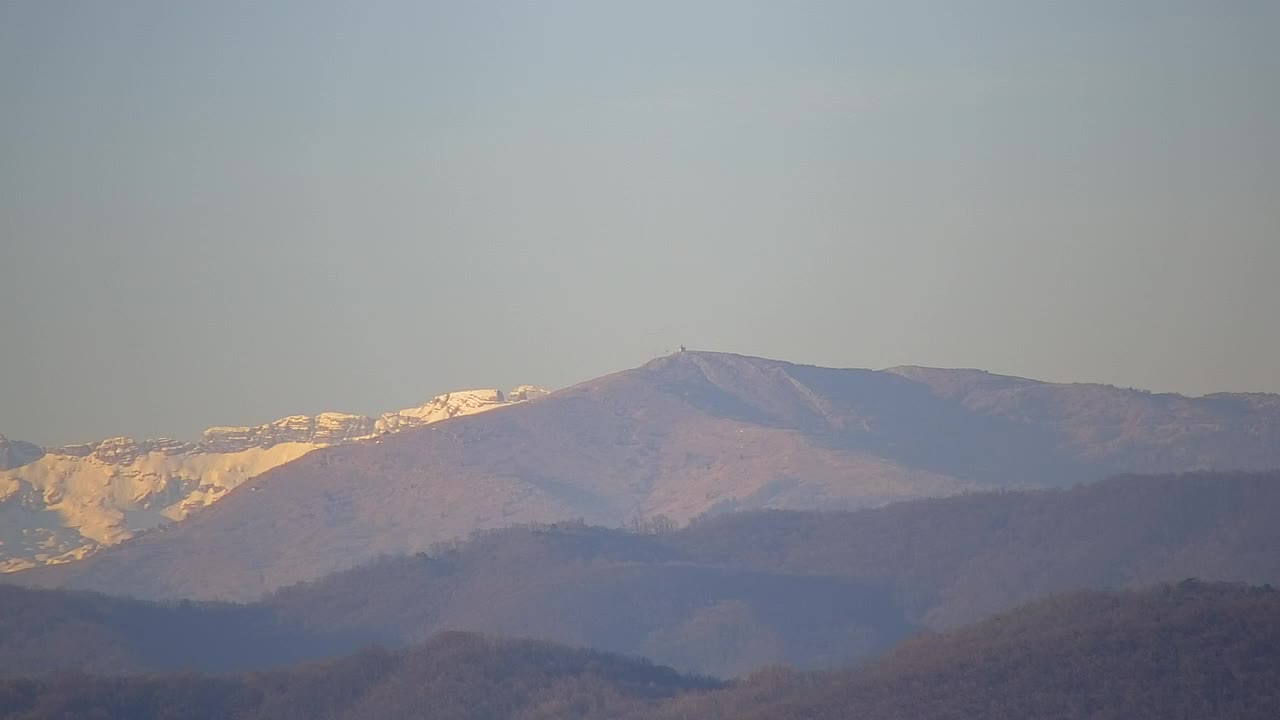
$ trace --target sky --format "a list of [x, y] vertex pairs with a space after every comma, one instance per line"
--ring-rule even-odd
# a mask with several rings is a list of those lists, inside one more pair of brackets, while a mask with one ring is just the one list
[[446, 390], [532, 383], [557, 388], [642, 364], [681, 345], [836, 367], [943, 366], [1180, 392], [1280, 390], [1280, 3], [1261, 1], [758, 2], [750, 0], [609, 2], [51, 2], [0, 2], [0, 434], [50, 445], [116, 436], [196, 438], [207, 425], [262, 423], [283, 415], [337, 410], [370, 414], [418, 404]]

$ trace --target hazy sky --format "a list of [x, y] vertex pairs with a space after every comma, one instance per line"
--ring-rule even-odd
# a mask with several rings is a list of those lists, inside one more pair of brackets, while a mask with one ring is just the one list
[[1171, 391], [1280, 390], [1280, 2], [1130, 2], [607, 2], [164, 2], [0, 2], [0, 434], [53, 445], [114, 435], [196, 437], [205, 425], [260, 423], [288, 413], [342, 410], [371, 413], [415, 404], [449, 389], [535, 383], [558, 387], [639, 364], [680, 344], [842, 367], [965, 366], [1055, 380], [1097, 381]]

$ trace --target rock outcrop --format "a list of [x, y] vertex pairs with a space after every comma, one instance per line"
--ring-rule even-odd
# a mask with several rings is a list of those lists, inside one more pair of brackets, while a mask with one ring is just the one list
[[509, 403], [505, 395], [500, 390], [488, 389], [455, 392], [439, 396], [428, 403], [421, 406], [384, 414], [376, 421], [375, 428], [376, 434], [386, 434], [424, 425], [457, 416], [473, 414]]
[[239, 452], [253, 448], [267, 448], [283, 443], [303, 443], [325, 445], [336, 444], [370, 437], [374, 430], [374, 419], [365, 416], [331, 412], [312, 417], [306, 416], [289, 416], [263, 425], [248, 427], [213, 427], [204, 431], [202, 445], [208, 452]]
[[473, 414], [540, 397], [548, 392], [531, 386], [520, 386], [509, 394], [490, 389], [450, 392], [419, 406], [385, 414], [380, 418], [333, 412], [312, 416], [291, 416], [257, 426], [208, 428], [198, 444], [169, 438], [138, 440], [120, 436], [96, 442], [43, 449], [30, 443], [0, 439], [0, 573], [81, 558], [147, 530], [181, 519], [216, 501], [252, 477], [322, 447], [363, 440], [459, 416]]

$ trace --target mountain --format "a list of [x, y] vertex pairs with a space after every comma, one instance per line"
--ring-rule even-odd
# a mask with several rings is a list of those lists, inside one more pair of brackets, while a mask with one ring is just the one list
[[[214, 617], [184, 620], [194, 627], [215, 628], [242, 617], [276, 620], [263, 638], [305, 631], [321, 648], [412, 644], [447, 630], [481, 631], [582, 645], [651, 658], [680, 670], [729, 677], [779, 663], [802, 669], [836, 667], [873, 658], [918, 629], [947, 630], [1052, 594], [1088, 588], [1133, 588], [1188, 578], [1280, 584], [1280, 470], [1269, 473], [1207, 473], [1151, 477], [1128, 476], [1070, 489], [1007, 491], [908, 502], [854, 512], [762, 511], [711, 517], [678, 531], [658, 522], [629, 531], [562, 523], [480, 532], [467, 541], [437, 544], [429, 553], [380, 560], [278, 591], [235, 614], [222, 605], [186, 604], [176, 608], [212, 608]], [[119, 657], [121, 647], [136, 647], [120, 661], [149, 670], [174, 669], [145, 652], [151, 642], [167, 643], [175, 607], [75, 593], [74, 602], [0, 585], [0, 657], [19, 667], [64, 668], [90, 657]], [[195, 647], [187, 663], [207, 668]], [[73, 639], [79, 651], [64, 652]]]
[[1262, 473], [1194, 473], [1160, 476], [1122, 476], [1075, 488], [989, 493], [909, 502], [857, 513], [772, 512], [712, 518], [668, 537], [684, 558], [701, 565], [727, 565], [760, 571], [847, 577], [890, 588], [907, 621], [941, 630], [968, 623], [1049, 594], [1084, 588], [1131, 588], [1186, 578], [1280, 584], [1280, 486], [1280, 470]]
[[1049, 598], [984, 622], [943, 634], [913, 638], [881, 659], [857, 668], [813, 673], [773, 668], [733, 684], [682, 675], [645, 661], [526, 640], [498, 640], [452, 631], [401, 651], [368, 650], [341, 659], [271, 671], [225, 675], [185, 674], [110, 678], [78, 674], [0, 680], [0, 714], [18, 720], [128, 717], [137, 720], [188, 718], [255, 720], [324, 717], [339, 720], [424, 716], [442, 720], [590, 720], [760, 720], [864, 718], [868, 720], [1031, 720], [1200, 718], [1206, 720], [1268, 720], [1280, 714], [1280, 594], [1274, 589], [1188, 582], [1125, 593], [1080, 592]]
[[393, 646], [419, 641], [443, 630], [458, 629], [531, 637], [644, 656], [685, 671], [731, 676], [774, 663], [813, 668], [846, 664], [878, 655], [914, 630], [887, 587], [839, 575], [800, 574], [694, 562], [674, 546], [675, 539], [571, 524], [483, 532], [468, 542], [438, 550], [437, 554], [391, 558], [280, 591], [260, 603], [311, 627], [368, 635]]
[[384, 414], [378, 418], [339, 413], [288, 417], [255, 427], [210, 427], [197, 444], [167, 438], [138, 441], [123, 436], [93, 443], [44, 449], [29, 443], [0, 439], [0, 573], [81, 558], [163, 524], [182, 519], [212, 503], [252, 477], [319, 448], [387, 435], [457, 416], [473, 414], [546, 395], [546, 391], [522, 385], [506, 395], [497, 390], [472, 390], [443, 394], [421, 406]]
[[0, 715], [23, 720], [94, 718], [129, 718], [133, 720], [191, 719], [286, 720], [429, 717], [435, 719], [541, 720], [614, 717], [651, 707], [679, 693], [711, 689], [719, 684], [707, 679], [686, 677], [646, 661], [522, 640], [496, 640], [463, 633], [444, 633], [417, 647], [397, 652], [371, 649], [340, 660], [277, 671], [226, 676], [176, 675], [149, 677], [107, 678], [78, 675], [0, 681]]
[[369, 642], [368, 635], [320, 630], [285, 617], [271, 607], [207, 603], [158, 604], [81, 592], [34, 590], [0, 585], [0, 675], [34, 674], [58, 671], [75, 671], [110, 674], [187, 670], [219, 672], [284, 665], [354, 652]]
[[29, 463], [40, 457], [42, 450], [34, 444], [21, 441], [11, 441], [0, 434], [0, 471], [8, 470]]
[[1053, 597], [990, 620], [946, 634], [913, 640], [867, 667], [820, 676], [771, 671], [725, 691], [680, 696], [655, 711], [647, 709], [630, 716], [634, 720], [730, 720], [842, 720], [849, 717], [870, 720], [1038, 720], [1042, 719], [1163, 720], [1170, 718], [1261, 720], [1280, 716], [1280, 593], [1272, 589], [1188, 582], [1131, 593], [1083, 592]]
[[830, 667], [873, 656], [917, 627], [943, 630], [976, 621], [1043, 596], [1086, 588], [1134, 588], [1186, 578], [1280, 584], [1280, 472], [1124, 477], [1070, 489], [1000, 492], [908, 502], [856, 512], [772, 511], [730, 514], [704, 520], [678, 531], [636, 534], [566, 524], [488, 532], [421, 556], [385, 560], [273, 593], [264, 602], [313, 627], [373, 632], [386, 643], [414, 642], [444, 629], [480, 630], [582, 644], [649, 657], [682, 670], [729, 676], [774, 663], [803, 668]]
[[868, 658], [883, 652], [912, 631], [885, 589], [841, 577], [803, 576], [725, 567], [698, 566], [678, 559], [653, 538], [581, 525], [495, 531], [438, 556], [387, 559], [251, 605], [212, 603], [156, 603], [81, 592], [0, 586], [0, 674], [75, 669], [97, 672], [240, 669], [329, 656], [371, 644], [401, 647], [455, 628], [537, 638], [650, 657], [686, 670], [728, 676], [784, 661], [799, 667], [826, 667]]
[[204, 512], [78, 563], [30, 571], [16, 581], [87, 588], [154, 598], [252, 599], [267, 591], [353, 565], [382, 553], [413, 552], [478, 529], [582, 517], [587, 523], [617, 526], [632, 518], [663, 516], [679, 524], [701, 515], [764, 508], [859, 508], [914, 498], [951, 495], [986, 488], [1061, 486], [1123, 472], [1167, 472], [1198, 468], [1280, 468], [1280, 401], [1275, 396], [1229, 395], [1189, 398], [1093, 385], [1055, 385], [964, 370], [834, 370], [718, 353], [680, 352], [632, 370], [600, 378], [497, 413], [460, 418], [379, 438], [319, 450], [259, 475]]

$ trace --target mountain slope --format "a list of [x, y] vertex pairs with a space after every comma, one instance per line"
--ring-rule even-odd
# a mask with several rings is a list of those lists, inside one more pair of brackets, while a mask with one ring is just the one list
[[668, 538], [674, 550], [695, 563], [750, 568], [762, 571], [844, 576], [891, 587], [909, 621], [942, 629], [973, 621], [1048, 594], [1083, 588], [1135, 587], [1187, 578], [1280, 584], [1280, 479], [1280, 471], [1261, 473], [1194, 473], [1164, 476], [1124, 476], [1069, 489], [990, 493], [909, 502], [857, 513], [774, 512], [723, 516], [699, 523]]
[[1055, 597], [953, 633], [911, 641], [866, 668], [822, 676], [773, 672], [722, 692], [678, 698], [656, 711], [639, 712], [631, 717], [649, 720], [674, 720], [680, 718], [755, 720], [789, 718], [832, 720], [855, 717], [870, 720], [970, 720], [1039, 719], [1158, 720], [1187, 717], [1230, 720], [1262, 720], [1280, 715], [1280, 593], [1268, 588], [1210, 585], [1190, 581], [1133, 593], [1085, 592]]
[[802, 668], [838, 665], [880, 654], [912, 631], [886, 590], [845, 578], [795, 575], [696, 565], [677, 560], [651, 537], [577, 526], [552, 529], [515, 529], [484, 536], [440, 556], [387, 559], [249, 606], [197, 603], [159, 604], [92, 594], [0, 586], [0, 674], [81, 668], [96, 672], [155, 671], [194, 668], [223, 670], [279, 664], [281, 656], [294, 661], [322, 657], [376, 643], [396, 647], [422, 641], [446, 629], [470, 630], [537, 638], [650, 657], [681, 669], [727, 676], [783, 661]]
[[806, 668], [840, 665], [877, 655], [914, 630], [886, 588], [847, 577], [761, 571], [725, 565], [696, 564], [669, 546], [664, 538], [567, 524], [489, 532], [435, 555], [388, 559], [287, 589], [265, 599], [262, 604], [311, 627], [366, 633], [390, 645], [415, 642], [447, 629], [472, 630], [545, 639], [649, 657], [682, 670], [729, 676], [779, 662]]
[[951, 628], [1050, 594], [1088, 588], [1132, 588], [1187, 578], [1280, 584], [1280, 472], [1119, 478], [1069, 490], [1007, 492], [909, 502], [858, 512], [773, 511], [722, 516], [669, 534], [637, 535], [571, 525], [490, 532], [427, 556], [389, 559], [279, 591], [265, 603], [316, 628], [363, 629], [392, 642], [412, 642], [445, 628], [491, 630], [643, 654], [683, 669], [727, 675], [768, 664], [823, 668], [866, 657], [915, 627]]
[[198, 444], [164, 438], [139, 442], [125, 436], [93, 443], [45, 449], [0, 437], [0, 573], [81, 558], [155, 527], [182, 519], [214, 502], [250, 478], [322, 447], [382, 436], [454, 417], [482, 412], [546, 394], [539, 389], [523, 385], [507, 395], [497, 390], [460, 391], [439, 396], [421, 406], [384, 414], [379, 419], [340, 413], [323, 413], [315, 417], [292, 416], [254, 427], [209, 427]]
[[[798, 668], [831, 668], [874, 656], [922, 625], [945, 630], [1050, 594], [1086, 588], [1129, 588], [1189, 577], [1280, 584], [1280, 472], [1262, 474], [1212, 473], [1157, 477], [1126, 477], [1068, 490], [1004, 492], [909, 502], [858, 512], [773, 511], [733, 514], [706, 520], [682, 530], [639, 534], [569, 523], [482, 532], [465, 542], [440, 544], [429, 554], [388, 558], [276, 592], [238, 615], [220, 606], [191, 627], [217, 628], [227, 617], [276, 618], [286, 632], [316, 634], [316, 640], [405, 645], [447, 630], [471, 630], [532, 637], [648, 656], [683, 670], [730, 676], [781, 662]], [[160, 630], [174, 627], [174, 609], [96, 596], [42, 595], [0, 586], [0, 654], [11, 666], [51, 667], [47, 649], [76, 641], [80, 651], [63, 655], [63, 662], [112, 656], [121, 649], [183, 634]], [[134, 668], [171, 669], [134, 650], [125, 656]]]
[[28, 674], [73, 670], [103, 674], [188, 670], [219, 672], [282, 665], [353, 652], [369, 641], [366, 635], [306, 627], [269, 607], [205, 603], [157, 604], [79, 592], [35, 590], [0, 585], [0, 675]]
[[[912, 498], [950, 495], [979, 488], [1069, 484], [1121, 471], [1161, 472], [1199, 467], [1280, 467], [1280, 405], [1269, 396], [1185, 398], [1094, 386], [1052, 385], [965, 371], [896, 371], [834, 370], [717, 353], [684, 352], [497, 413], [462, 418], [372, 441], [320, 450], [263, 474], [196, 518], [73, 566], [44, 570], [21, 581], [157, 596], [250, 599], [270, 589], [325, 574], [381, 553], [415, 551], [476, 529], [579, 517], [596, 524], [617, 525], [632, 517], [665, 515], [681, 523], [702, 514], [761, 508], [855, 508]], [[963, 393], [936, 378], [955, 378]]]
[[491, 639], [460, 633], [447, 633], [409, 650], [390, 652], [375, 649], [335, 661], [276, 671], [222, 677], [189, 675], [109, 679], [79, 675], [0, 681], [0, 711], [3, 717], [28, 720], [114, 717], [141, 720], [172, 718], [222, 718], [287, 720], [428, 717], [443, 720], [483, 719], [502, 720], [609, 717], [655, 705], [659, 701], [682, 692], [713, 688], [717, 684], [706, 679], [685, 677], [646, 661], [528, 641]]
[[22, 441], [11, 441], [0, 434], [0, 471], [8, 470], [31, 462], [39, 457], [42, 453], [42, 449], [33, 444]]
[[1280, 593], [1270, 589], [1188, 582], [1129, 593], [1082, 592], [1054, 597], [949, 634], [913, 639], [879, 660], [857, 669], [812, 674], [772, 668], [731, 686], [684, 676], [643, 661], [529, 641], [492, 640], [463, 633], [447, 633], [400, 652], [369, 650], [339, 660], [273, 671], [219, 676], [193, 674], [119, 678], [78, 675], [0, 680], [0, 711], [4, 717], [31, 720], [110, 717], [240, 719], [431, 717], [443, 720], [597, 719], [628, 720], [759, 720], [865, 718], [869, 720], [1030, 720], [1202, 718], [1206, 720], [1268, 720], [1280, 714]]

